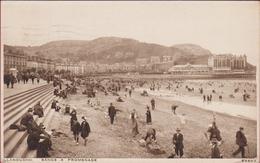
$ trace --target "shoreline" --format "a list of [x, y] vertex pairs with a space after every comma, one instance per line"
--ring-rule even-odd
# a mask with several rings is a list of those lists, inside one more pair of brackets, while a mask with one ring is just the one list
[[[219, 113], [227, 115], [234, 117], [240, 118], [253, 121], [256, 122], [257, 120], [257, 116], [255, 116], [257, 113], [257, 106], [241, 105], [224, 102], [220, 102], [212, 101], [211, 103], [207, 103], [201, 102], [201, 99], [196, 97], [174, 95], [169, 92], [170, 93], [161, 92], [163, 91], [158, 92], [158, 91], [155, 92], [147, 90], [148, 94], [160, 99], [170, 101], [176, 101], [205, 110]], [[138, 89], [135, 91], [141, 93], [143, 89]], [[247, 110], [242, 110], [245, 109]]]

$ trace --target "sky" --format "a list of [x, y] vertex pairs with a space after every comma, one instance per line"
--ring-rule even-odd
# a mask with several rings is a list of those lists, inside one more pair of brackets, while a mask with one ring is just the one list
[[59, 40], [91, 40], [99, 37], [110, 36], [130, 38], [149, 43], [155, 43], [167, 46], [171, 46], [177, 44], [188, 43], [197, 44], [209, 50], [214, 54], [231, 53], [239, 55], [246, 54], [250, 63], [256, 65], [260, 51], [260, 2], [254, 1], [249, 2], [223, 1], [218, 2], [214, 1], [209, 2], [197, 1], [184, 2], [176, 1], [166, 1], [162, 2], [158, 1], [142, 2], [134, 1], [122, 2], [110, 2], [106, 1], [98, 2], [89, 2], [79, 1], [75, 2], [63, 1], [48, 2], [44, 1], [36, 2], [25, 1], [19, 2], [5, 1], [1, 1], [1, 39], [4, 44], [13, 45], [23, 45], [28, 46], [41, 45], [50, 41]]

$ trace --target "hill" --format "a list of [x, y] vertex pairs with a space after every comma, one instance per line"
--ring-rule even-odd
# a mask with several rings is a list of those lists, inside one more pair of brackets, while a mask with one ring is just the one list
[[102, 37], [90, 41], [86, 40], [70, 40], [54, 41], [38, 46], [27, 47], [17, 46], [16, 48], [22, 49], [26, 54], [31, 55], [36, 55], [41, 56], [52, 59], [61, 59], [68, 58], [74, 61], [84, 61], [104, 63], [108, 63], [110, 64], [119, 62], [134, 63], [137, 58], [149, 58], [152, 56], [172, 56], [175, 60], [175, 64], [183, 64], [187, 63], [196, 64], [207, 64], [207, 60], [210, 55], [212, 55], [210, 51], [201, 47], [197, 45], [191, 44], [184, 44], [176, 45], [169, 47], [157, 44], [146, 43], [142, 42], [132, 39], [115, 37]]

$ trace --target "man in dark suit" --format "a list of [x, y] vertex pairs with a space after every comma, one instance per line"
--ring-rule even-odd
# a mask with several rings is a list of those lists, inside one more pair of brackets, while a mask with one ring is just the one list
[[110, 103], [110, 105], [108, 109], [108, 112], [110, 119], [111, 124], [113, 124], [115, 115], [116, 115], [116, 110], [112, 103]]
[[29, 108], [27, 112], [28, 113], [25, 113], [22, 117], [20, 122], [21, 126], [22, 126], [26, 128], [27, 128], [31, 125], [28, 123], [32, 123], [34, 121], [33, 114], [33, 109], [31, 108]]
[[239, 153], [241, 152], [242, 159], [243, 158], [245, 158], [245, 146], [247, 146], [247, 140], [244, 134], [244, 128], [242, 127], [240, 127], [236, 134], [236, 144], [240, 147], [231, 155], [235, 156]]
[[176, 155], [180, 157], [180, 159], [183, 155], [183, 147], [184, 149], [183, 140], [183, 135], [179, 132], [181, 131], [178, 127], [176, 130], [177, 134], [176, 132], [173, 136], [173, 143], [175, 146], [175, 151]]
[[11, 77], [10, 74], [5, 74], [4, 77], [4, 82], [7, 86], [8, 89], [11, 81]]

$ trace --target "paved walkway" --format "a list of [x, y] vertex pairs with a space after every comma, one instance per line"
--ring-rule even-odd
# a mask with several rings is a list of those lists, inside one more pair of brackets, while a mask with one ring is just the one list
[[[163, 90], [159, 91], [150, 91], [146, 89], [148, 93], [148, 94], [156, 96], [159, 98], [165, 99], [168, 100], [178, 101], [191, 105], [204, 109], [209, 110], [215, 112], [223, 113], [231, 115], [249, 119], [253, 120], [257, 120], [257, 107], [255, 106], [251, 106], [238, 104], [234, 104], [223, 102], [217, 101], [213, 101], [209, 103], [205, 102], [203, 102], [201, 98], [184, 95], [178, 95], [168, 91]], [[135, 89], [139, 92], [141, 92], [145, 89]]]
[[47, 82], [43, 80], [42, 81], [41, 79], [39, 84], [36, 82], [35, 81], [33, 85], [30, 79], [27, 84], [23, 84], [23, 82], [20, 82], [20, 84], [16, 83], [14, 84], [14, 88], [10, 88], [10, 86], [8, 89], [6, 85], [4, 85], [4, 98], [5, 98], [12, 95], [25, 91], [31, 89], [47, 84]]

